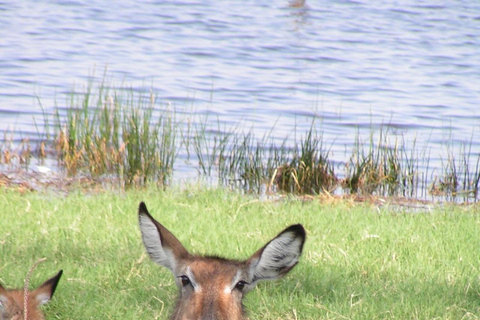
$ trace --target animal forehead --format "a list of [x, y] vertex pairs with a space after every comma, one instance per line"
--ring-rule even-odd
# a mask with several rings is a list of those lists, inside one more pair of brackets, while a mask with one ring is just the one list
[[9, 306], [10, 305], [12, 306], [15, 305], [24, 307], [23, 306], [24, 292], [20, 290], [8, 290], [5, 295], [8, 299]]
[[14, 315], [23, 312], [23, 293], [19, 291], [15, 290], [8, 290], [4, 296], [7, 298], [4, 302], [6, 311], [13, 316]]
[[[11, 312], [23, 312], [24, 306], [24, 291], [22, 290], [8, 290], [6, 295], [8, 299], [7, 305], [6, 308]], [[30, 291], [28, 294], [28, 300], [27, 307], [29, 311], [29, 312], [37, 306], [36, 300], [34, 295]]]
[[195, 259], [189, 263], [188, 268], [189, 266], [190, 270], [198, 283], [203, 283], [216, 282], [220, 281], [230, 283], [234, 277], [235, 277], [244, 270], [244, 264], [240, 262], [220, 258], [212, 257], [208, 257], [206, 258], [201, 258]]

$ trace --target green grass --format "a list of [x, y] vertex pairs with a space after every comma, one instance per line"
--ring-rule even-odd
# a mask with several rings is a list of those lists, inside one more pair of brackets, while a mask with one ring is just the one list
[[30, 193], [22, 194], [0, 188], [1, 221], [0, 226], [0, 282], [10, 287], [22, 287], [24, 278], [31, 265], [40, 258], [48, 258], [32, 273], [31, 286], [36, 286], [63, 268], [64, 273], [53, 299], [44, 309], [48, 319], [167, 319], [176, 295], [176, 288], [169, 271], [154, 264], [147, 257], [141, 242], [136, 213], [139, 201], [144, 200], [152, 214], [181, 240], [187, 248], [197, 253], [217, 254], [231, 258], [246, 258], [290, 223], [303, 223], [308, 233], [304, 253], [298, 266], [284, 279], [274, 282], [262, 283], [247, 296], [245, 303], [252, 319], [477, 319], [480, 312], [479, 248], [480, 214], [478, 207], [446, 206], [428, 212], [410, 212], [387, 207], [378, 208], [367, 204], [352, 206], [349, 202], [323, 203], [317, 200], [302, 201], [291, 198], [278, 202], [261, 202], [255, 199], [220, 190], [208, 190], [192, 187], [184, 191], [151, 189], [89, 195], [74, 193], [65, 197], [52, 194]]

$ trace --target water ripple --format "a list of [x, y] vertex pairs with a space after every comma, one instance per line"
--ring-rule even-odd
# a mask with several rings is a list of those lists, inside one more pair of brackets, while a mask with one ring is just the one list
[[447, 129], [455, 138], [450, 141], [479, 141], [480, 102], [480, 5], [474, 2], [424, 4], [409, 0], [392, 3], [375, 3], [355, 1], [310, 1], [298, 8], [291, 8], [287, 0], [251, 2], [221, 1], [170, 1], [138, 3], [125, 1], [113, 5], [99, 1], [61, 1], [45, 3], [28, 0], [19, 2], [8, 1], [0, 5], [0, 95], [2, 99], [0, 129], [4, 131], [13, 120], [23, 127], [33, 124], [32, 117], [38, 117], [37, 95], [48, 112], [54, 109], [55, 101], [64, 107], [65, 96], [74, 88], [83, 89], [93, 71], [100, 77], [107, 66], [108, 77], [138, 91], [151, 84], [161, 100], [171, 102], [180, 109], [189, 108], [203, 114], [210, 112], [226, 123], [235, 123], [239, 117], [267, 130], [276, 123], [279, 138], [289, 134], [293, 127], [308, 128], [314, 115], [319, 115], [323, 120], [321, 125], [327, 140], [337, 142], [332, 148], [338, 154], [352, 147], [357, 128], [366, 132], [387, 122], [395, 129], [408, 136], [420, 136], [440, 150], [449, 138], [441, 133]]

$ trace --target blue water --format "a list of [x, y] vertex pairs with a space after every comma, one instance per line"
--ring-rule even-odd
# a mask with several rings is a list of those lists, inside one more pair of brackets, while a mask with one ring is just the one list
[[235, 125], [240, 119], [260, 132], [269, 130], [275, 123], [274, 135], [282, 139], [295, 127], [300, 130], [309, 126], [313, 115], [321, 116], [321, 128], [335, 161], [346, 161], [352, 150], [357, 129], [367, 138], [372, 127], [389, 124], [393, 132], [420, 146], [427, 145], [433, 162], [446, 158], [446, 146], [460, 147], [463, 142], [472, 142], [472, 154], [479, 155], [480, 148], [480, 1], [309, 1], [296, 7], [286, 0], [250, 1], [152, 1], [142, 3], [126, 1], [53, 1], [47, 2], [27, 0], [0, 2], [0, 131], [24, 131], [26, 135], [35, 135], [34, 122], [42, 119], [38, 97], [47, 112], [65, 105], [69, 91], [83, 89], [93, 72], [100, 80], [106, 67], [109, 79], [120, 84], [125, 83], [133, 88], [152, 87], [157, 94], [159, 103], [198, 113], [212, 113], [226, 124]]

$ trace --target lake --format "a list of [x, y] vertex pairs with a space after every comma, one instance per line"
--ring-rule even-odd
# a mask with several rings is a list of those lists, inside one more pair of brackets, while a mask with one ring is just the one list
[[[394, 134], [423, 148], [428, 148], [433, 167], [446, 160], [448, 150], [469, 145], [475, 162], [480, 152], [480, 1], [310, 1], [293, 3], [288, 1], [146, 1], [141, 3], [128, 1], [26, 1], [0, 2], [0, 132], [24, 132], [15, 137], [16, 141], [25, 136], [35, 137], [37, 133], [34, 123], [43, 120], [40, 103], [47, 112], [65, 105], [70, 91], [84, 88], [93, 73], [100, 81], [106, 67], [108, 78], [120, 85], [126, 84], [135, 90], [146, 87], [155, 91], [160, 105], [173, 105], [176, 109], [212, 115], [211, 119], [233, 127], [240, 121], [260, 135], [274, 127], [273, 135], [282, 139], [295, 129], [300, 133], [309, 127], [314, 116], [322, 120], [317, 122], [334, 161], [340, 165], [350, 156], [358, 133], [367, 139], [369, 134], [383, 125]], [[179, 160], [177, 170], [185, 175], [192, 174]]]

